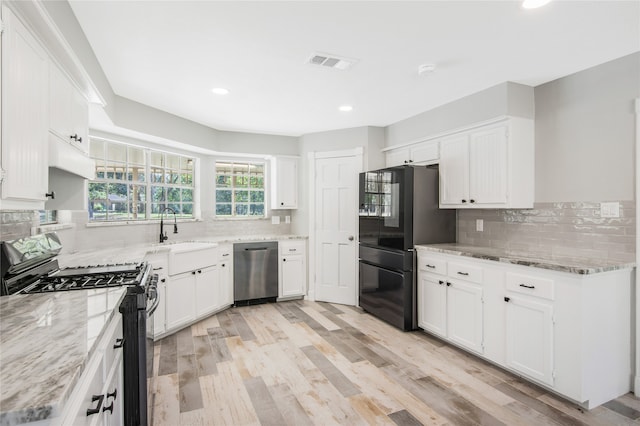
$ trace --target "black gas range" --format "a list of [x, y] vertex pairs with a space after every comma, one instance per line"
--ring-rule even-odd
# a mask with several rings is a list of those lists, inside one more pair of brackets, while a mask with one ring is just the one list
[[55, 232], [11, 241], [2, 241], [0, 249], [0, 269], [1, 277], [0, 296], [23, 294], [33, 294], [63, 291], [77, 291], [126, 286], [127, 292], [119, 308], [123, 317], [124, 411], [124, 425], [146, 426], [150, 417], [150, 406], [147, 402], [153, 374], [153, 314], [159, 303], [157, 288], [158, 275], [153, 273], [152, 265], [145, 262], [79, 266], [60, 268], [56, 257], [63, 247]]

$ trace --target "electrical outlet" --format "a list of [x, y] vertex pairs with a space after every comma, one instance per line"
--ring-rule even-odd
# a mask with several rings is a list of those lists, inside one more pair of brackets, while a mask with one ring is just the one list
[[476, 219], [476, 231], [479, 232], [483, 232], [483, 219]]
[[272, 216], [272, 224], [276, 225], [280, 224], [280, 216]]
[[291, 216], [287, 215], [285, 217], [285, 223], [287, 224], [291, 223]]
[[604, 218], [620, 218], [620, 202], [601, 202], [600, 205], [600, 216]]

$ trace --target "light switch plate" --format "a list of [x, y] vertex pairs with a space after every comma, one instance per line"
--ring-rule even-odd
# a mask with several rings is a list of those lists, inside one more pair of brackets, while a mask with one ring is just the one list
[[291, 216], [287, 215], [285, 217], [285, 223], [287, 224], [291, 223]]
[[600, 216], [604, 218], [620, 218], [620, 202], [601, 202], [600, 205]]
[[476, 219], [476, 231], [479, 232], [483, 232], [483, 219]]
[[276, 225], [279, 224], [280, 224], [280, 216], [272, 216], [272, 224]]

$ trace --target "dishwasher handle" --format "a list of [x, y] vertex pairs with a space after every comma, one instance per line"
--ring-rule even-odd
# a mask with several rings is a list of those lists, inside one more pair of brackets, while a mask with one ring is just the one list
[[268, 250], [268, 247], [259, 247], [257, 248], [246, 248], [243, 250], [248, 251], [264, 251]]

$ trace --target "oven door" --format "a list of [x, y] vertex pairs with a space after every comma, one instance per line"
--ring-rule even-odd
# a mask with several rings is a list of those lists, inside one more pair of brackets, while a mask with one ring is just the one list
[[154, 393], [154, 385], [155, 381], [154, 376], [154, 322], [153, 318], [160, 301], [160, 295], [157, 289], [157, 275], [153, 275], [150, 283], [147, 287], [146, 294], [147, 298], [146, 319], [145, 342], [146, 350], [145, 364], [146, 374], [146, 382], [144, 386], [145, 393], [146, 413], [147, 424], [152, 426], [153, 422], [152, 416], [153, 408], [153, 400], [151, 397]]

